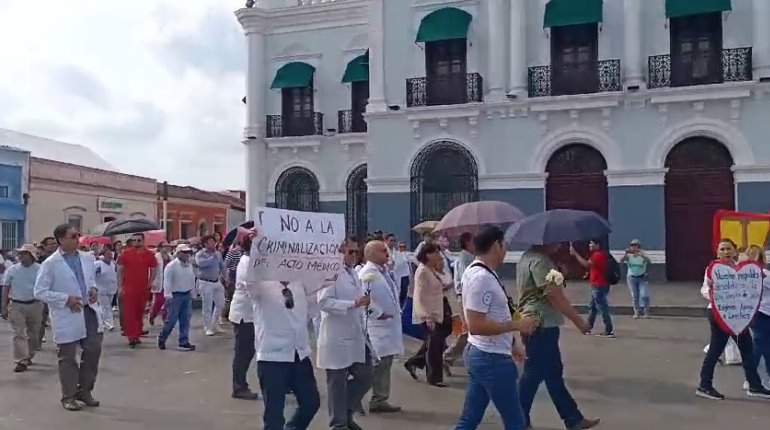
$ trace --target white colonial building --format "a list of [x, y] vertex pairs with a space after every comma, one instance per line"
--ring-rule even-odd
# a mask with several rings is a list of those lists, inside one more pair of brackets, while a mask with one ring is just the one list
[[265, 204], [295, 209], [345, 212], [351, 233], [380, 229], [408, 238], [410, 226], [427, 219], [438, 219], [455, 204], [478, 199], [505, 200], [530, 213], [561, 207], [595, 210], [612, 222], [611, 250], [623, 250], [630, 239], [639, 238], [671, 280], [699, 279], [711, 253], [711, 220], [716, 209], [768, 212], [770, 200], [770, 0], [266, 0], [235, 12], [248, 40], [247, 119], [243, 141], [247, 148], [247, 208]]

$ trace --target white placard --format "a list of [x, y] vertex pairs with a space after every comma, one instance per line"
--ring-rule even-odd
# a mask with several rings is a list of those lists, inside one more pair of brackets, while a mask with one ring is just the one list
[[710, 294], [714, 316], [718, 324], [726, 331], [732, 334], [740, 334], [748, 327], [756, 312], [761, 300], [762, 292], [763, 270], [756, 262], [747, 262], [739, 265], [735, 268], [717, 261], [710, 266], [709, 275], [713, 285]]
[[248, 274], [249, 282], [267, 281], [302, 282], [307, 290], [320, 288], [323, 284], [336, 277], [343, 267], [343, 255], [338, 251], [346, 235], [343, 214], [303, 212], [271, 208], [257, 208], [258, 219], [254, 221], [258, 231], [250, 251], [251, 263]]

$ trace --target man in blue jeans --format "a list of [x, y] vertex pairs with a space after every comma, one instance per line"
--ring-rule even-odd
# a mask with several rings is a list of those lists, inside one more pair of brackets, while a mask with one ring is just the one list
[[192, 248], [186, 244], [179, 244], [175, 251], [175, 259], [170, 262], [164, 270], [163, 285], [163, 293], [166, 301], [167, 317], [157, 340], [158, 349], [166, 350], [166, 341], [178, 322], [179, 326], [178, 347], [183, 350], [191, 351], [197, 348], [189, 342], [189, 329], [192, 310], [192, 291], [195, 286], [195, 274], [190, 260], [192, 253]]
[[588, 260], [584, 259], [575, 249], [574, 247], [570, 246], [570, 254], [583, 266], [589, 270], [589, 282], [591, 291], [591, 295], [588, 306], [589, 312], [588, 319], [588, 323], [592, 331], [598, 313], [601, 313], [604, 325], [604, 331], [598, 335], [599, 337], [614, 338], [613, 326], [608, 301], [608, 296], [610, 289], [609, 283], [607, 279], [608, 259], [607, 253], [601, 249], [601, 247], [597, 241], [593, 240], [589, 242], [590, 255]]
[[540, 384], [544, 382], [550, 396], [567, 430], [589, 429], [599, 424], [599, 419], [586, 419], [581, 412], [566, 386], [563, 376], [563, 364], [559, 347], [560, 327], [563, 323], [565, 315], [582, 333], [589, 333], [590, 327], [577, 313], [566, 298], [562, 285], [555, 282], [547, 275], [556, 268], [550, 257], [558, 251], [559, 245], [534, 246], [523, 254], [517, 266], [516, 280], [520, 293], [519, 304], [523, 315], [536, 315], [539, 327], [532, 333], [523, 337], [527, 357], [525, 363], [519, 386], [522, 407], [527, 428], [531, 428], [530, 413], [535, 396]]
[[524, 430], [525, 423], [520, 404], [517, 385], [518, 373], [514, 358], [523, 359], [523, 351], [514, 341], [513, 331], [529, 332], [534, 324], [534, 319], [526, 317], [513, 321], [506, 291], [494, 271], [503, 261], [507, 250], [503, 244], [504, 232], [497, 227], [483, 227], [473, 239], [478, 258], [465, 271], [462, 278], [464, 311], [469, 334], [464, 358], [469, 377], [463, 410], [456, 426], [456, 430], [472, 430], [477, 428], [483, 417], [490, 399], [501, 416], [504, 430]]

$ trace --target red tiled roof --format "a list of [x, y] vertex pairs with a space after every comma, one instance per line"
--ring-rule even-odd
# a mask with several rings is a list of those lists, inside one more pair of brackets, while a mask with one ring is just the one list
[[[202, 190], [194, 187], [168, 184], [168, 198], [179, 198], [191, 200], [196, 200], [204, 202], [225, 204], [235, 209], [245, 210], [245, 201], [226, 194]], [[158, 195], [162, 197], [163, 193], [164, 184], [159, 182], [157, 185]]]

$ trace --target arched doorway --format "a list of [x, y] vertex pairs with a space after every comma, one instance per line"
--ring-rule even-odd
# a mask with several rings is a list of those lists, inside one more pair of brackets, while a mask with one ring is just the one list
[[[410, 177], [411, 205], [411, 227], [423, 221], [430, 220], [440, 220], [446, 213], [457, 205], [478, 200], [478, 171], [476, 162], [472, 154], [462, 145], [449, 141], [438, 141], [428, 145], [419, 152], [412, 163]], [[412, 248], [416, 247], [421, 239], [416, 233], [412, 233]]]
[[355, 168], [348, 177], [346, 184], [346, 225], [347, 233], [358, 238], [361, 240], [366, 236], [368, 227], [367, 192], [367, 186], [366, 182], [367, 176], [367, 164], [362, 164]]
[[[552, 154], [547, 163], [546, 168], [547, 175], [546, 184], [546, 210], [557, 209], [571, 209], [595, 212], [604, 217], [608, 218], [608, 191], [607, 180], [604, 172], [607, 168], [606, 160], [598, 150], [588, 145], [575, 143], [563, 146]], [[555, 258], [558, 264], [562, 265], [568, 276], [572, 278], [578, 278], [584, 276], [585, 270], [569, 253], [567, 247], [563, 247]], [[588, 254], [587, 242], [573, 244], [582, 255]], [[603, 240], [606, 247], [607, 241]]]
[[693, 137], [682, 141], [672, 148], [665, 159], [665, 166], [668, 170], [665, 177], [665, 208], [666, 266], [667, 278], [672, 281], [702, 281], [705, 266], [715, 257], [712, 247], [712, 229], [714, 212], [720, 209], [734, 209], [735, 201], [734, 177], [732, 172], [733, 160], [729, 150], [722, 144], [714, 139], [703, 137]]
[[276, 183], [275, 190], [275, 202], [277, 208], [300, 211], [315, 212], [319, 212], [319, 184], [317, 179], [313, 173], [304, 167], [291, 167], [283, 172], [279, 177]]

